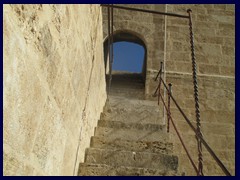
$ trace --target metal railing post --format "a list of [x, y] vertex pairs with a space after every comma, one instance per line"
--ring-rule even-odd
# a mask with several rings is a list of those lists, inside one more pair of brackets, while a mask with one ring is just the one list
[[167, 120], [168, 118], [167, 125], [167, 132], [169, 133], [170, 126], [169, 122], [170, 124], [170, 118], [171, 114], [170, 109], [170, 104], [172, 89], [172, 84], [170, 83], [167, 85], [169, 86], [168, 97], [168, 107]]
[[156, 82], [158, 77], [159, 77], [159, 83], [157, 88], [154, 93], [154, 95], [155, 97], [158, 91], [158, 106], [160, 103], [160, 97], [161, 83], [161, 78], [163, 66], [163, 62], [161, 62], [160, 65], [160, 69], [155, 79]]
[[112, 32], [111, 37], [111, 47], [112, 45], [111, 49], [112, 53], [110, 54], [112, 55], [111, 60], [111, 67], [112, 67], [114, 55], [113, 44], [114, 43], [113, 34], [114, 29], [113, 28], [113, 21], [114, 23], [113, 12], [114, 8], [112, 6], [111, 8], [111, 34]]
[[[192, 10], [188, 8], [187, 12], [189, 15], [189, 21], [190, 39], [191, 48], [192, 64], [193, 77], [194, 93], [195, 104], [196, 120], [197, 132], [199, 136], [202, 136], [200, 118], [199, 100], [198, 95], [198, 90], [197, 71], [197, 66], [195, 56], [194, 37], [192, 25], [192, 15], [191, 17]], [[198, 146], [198, 176], [203, 176], [203, 165], [202, 148], [202, 144], [200, 139], [197, 135], [196, 137]]]
[[[231, 174], [225, 166], [217, 156], [212, 149], [208, 144], [203, 137], [204, 136], [199, 136], [199, 134], [197, 132], [196, 128], [194, 126], [187, 117], [186, 115], [181, 108], [171, 93], [170, 95], [172, 100], [176, 106], [177, 108], [184, 118], [189, 126], [198, 137], [199, 138], [206, 149], [210, 154], [222, 170], [225, 174], [225, 175], [230, 176], [231, 176]], [[161, 79], [162, 82], [164, 87], [168, 92], [169, 90], [166, 83], [165, 83], [163, 79]], [[167, 108], [164, 102], [163, 103], [166, 110]], [[172, 122], [172, 119], [170, 115], [170, 119]], [[198, 170], [197, 171], [198, 173]]]
[[[162, 95], [161, 94], [160, 92], [160, 96], [163, 104], [167, 112], [169, 119], [171, 122], [173, 126], [173, 128], [177, 134], [178, 137], [188, 157], [193, 167], [197, 174], [198, 170], [190, 155], [189, 151], [187, 149], [187, 147], [186, 147], [184, 142], [174, 122], [172, 116], [171, 118], [171, 114], [169, 114], [168, 108], [165, 102], [164, 103], [164, 99]], [[164, 85], [168, 92], [169, 92], [170, 92], [165, 85], [164, 81], [162, 79], [161, 77], [161, 82], [162, 80]], [[169, 93], [170, 95], [171, 98], [173, 96]]]
[[109, 73], [108, 90], [108, 95], [110, 92], [112, 77], [112, 72], [113, 56], [113, 7], [108, 6], [108, 45], [109, 61]]
[[108, 17], [108, 64], [109, 62], [108, 67], [109, 68], [108, 71], [109, 76], [108, 79], [108, 95], [110, 91], [110, 65], [111, 67], [110, 63], [111, 65], [110, 60], [111, 56], [110, 43], [111, 39], [110, 41], [110, 33], [111, 35], [110, 31], [111, 27], [110, 29], [110, 7], [107, 7]]

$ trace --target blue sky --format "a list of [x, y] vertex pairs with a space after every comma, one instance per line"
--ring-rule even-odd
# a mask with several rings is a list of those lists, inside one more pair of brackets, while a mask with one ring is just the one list
[[114, 55], [113, 70], [124, 71], [136, 72], [140, 73], [142, 70], [143, 61], [144, 57], [144, 51], [145, 51], [143, 47], [137, 44], [128, 42], [117, 42], [113, 44], [114, 50]]

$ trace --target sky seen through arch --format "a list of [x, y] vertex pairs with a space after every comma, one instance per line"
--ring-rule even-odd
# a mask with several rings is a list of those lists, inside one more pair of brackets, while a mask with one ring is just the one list
[[117, 42], [113, 44], [114, 54], [114, 60], [112, 68], [113, 68], [113, 71], [125, 71], [137, 73], [141, 73], [142, 71], [143, 64], [144, 60], [145, 49], [140, 45], [135, 43], [127, 42], [123, 41], [125, 42]]

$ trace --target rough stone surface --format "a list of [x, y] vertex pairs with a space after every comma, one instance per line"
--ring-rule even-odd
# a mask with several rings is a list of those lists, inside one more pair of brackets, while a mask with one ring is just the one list
[[76, 175], [79, 162], [83, 162], [85, 148], [89, 146], [90, 140], [105, 103], [106, 97], [103, 60], [102, 35], [102, 18], [100, 5], [9, 5], [5, 4], [3, 10], [3, 47], [4, 51], [3, 56], [3, 78], [4, 84], [3, 95], [4, 127], [3, 150], [4, 152], [3, 175]]
[[[228, 4], [188, 4], [180, 5], [176, 4], [158, 5], [132, 5], [123, 5], [124, 6], [155, 10], [165, 12], [188, 15], [187, 9], [192, 9], [192, 15], [193, 29], [195, 40], [195, 51], [197, 64], [199, 95], [200, 108], [202, 125], [202, 131], [206, 140], [212, 148], [224, 163], [231, 173], [235, 175], [235, 145], [234, 141], [235, 137], [235, 6]], [[145, 42], [147, 55], [146, 62], [145, 98], [152, 99], [152, 95], [157, 86], [157, 82], [153, 81], [159, 69], [159, 62], [164, 61], [164, 78], [166, 78], [167, 83], [172, 82], [173, 86], [173, 95], [189, 119], [195, 126], [195, 104], [193, 95], [192, 72], [189, 32], [189, 24], [188, 19], [183, 19], [167, 16], [161, 16], [123, 10], [114, 10], [114, 33], [123, 32], [129, 32], [136, 35]], [[171, 112], [176, 124], [184, 139], [196, 163], [197, 163], [197, 144], [193, 133], [186, 123], [183, 118], [173, 104]], [[179, 169], [189, 175], [196, 175], [187, 158], [172, 127], [170, 127], [171, 137], [174, 142], [174, 147], [175, 151], [179, 156]], [[204, 175], [224, 175], [221, 171], [210, 157], [204, 153]], [[104, 37], [106, 37], [107, 29], [107, 15], [106, 8], [103, 12], [103, 20]], [[160, 104], [161, 109], [164, 105]], [[142, 20], [135, 21], [139, 18]]]
[[167, 170], [162, 170], [150, 168], [138, 168], [134, 167], [118, 166], [111, 166], [103, 164], [91, 164], [84, 163], [80, 164], [80, 169], [79, 173], [83, 176], [124, 176], [122, 175], [127, 176], [178, 176], [182, 174], [177, 174], [176, 171]]
[[[3, 165], [4, 175], [76, 175], [79, 163], [84, 161], [84, 151], [89, 144], [106, 99], [105, 82], [104, 68], [103, 45], [107, 38], [107, 10], [97, 5], [11, 5], [5, 4], [3, 10], [3, 63], [4, 69], [3, 76], [3, 99], [4, 105], [3, 140], [4, 150], [3, 155], [4, 161]], [[155, 108], [144, 101], [133, 102], [129, 99], [146, 100], [157, 100], [152, 96], [157, 85], [154, 79], [159, 69], [160, 61], [164, 61], [164, 80], [173, 83], [173, 95], [190, 120], [195, 124], [195, 113], [191, 70], [192, 70], [190, 49], [188, 20], [174, 17], [164, 16], [121, 10], [114, 10], [114, 34], [125, 32], [134, 35], [139, 43], [144, 46], [146, 54], [142, 77], [131, 75], [124, 73], [116, 75], [109, 94], [126, 97], [123, 103], [116, 103], [123, 100], [116, 99], [114, 107], [103, 113], [95, 133], [99, 133], [98, 142], [91, 144], [97, 149], [106, 142], [109, 149], [116, 145], [123, 151], [127, 143], [133, 143], [134, 149], [143, 147], [152, 138], [160, 135], [162, 143], [158, 143], [162, 150], [169, 140], [164, 133], [150, 133], [155, 128], [161, 127], [166, 121], [166, 115], [162, 110], [163, 106]], [[235, 5], [225, 4], [171, 4], [165, 5], [127, 4], [126, 6], [187, 15], [186, 10], [191, 7], [195, 40], [195, 49], [197, 64], [200, 109], [203, 134], [206, 140], [233, 175], [235, 172]], [[196, 163], [198, 154], [196, 140], [194, 135], [175, 106], [173, 105], [170, 110], [174, 120]], [[170, 136], [174, 146], [173, 151], [178, 155], [180, 172], [186, 172], [186, 176], [195, 174], [173, 129], [170, 124]], [[150, 171], [154, 174], [155, 170], [142, 168], [120, 167], [96, 165], [96, 169], [102, 171], [104, 166], [112, 174], [118, 175], [127, 168], [131, 175], [135, 173], [144, 175]], [[204, 170], [204, 175], [224, 175], [210, 156], [203, 148]], [[115, 141], [113, 146], [108, 144], [115, 138], [122, 136], [128, 134], [130, 139]], [[146, 152], [163, 153], [168, 151], [157, 150], [151, 144]], [[86, 172], [92, 172], [95, 168], [92, 163], [88, 166], [84, 166]], [[159, 170], [162, 175], [169, 172]], [[120, 135], [113, 135], [117, 129]], [[130, 106], [124, 107], [128, 101]]]
[[[235, 136], [235, 14], [234, 5], [224, 5], [201, 4], [199, 5], [167, 5], [167, 11], [170, 12], [185, 14], [187, 8], [192, 8], [193, 28], [195, 39], [195, 49], [197, 65], [200, 109], [203, 135], [216, 154], [223, 162], [231, 173], [235, 175], [235, 151], [231, 149], [235, 147], [235, 143], [228, 143], [227, 140], [234, 142]], [[188, 47], [189, 47], [188, 24], [187, 20], [181, 20], [171, 17], [167, 17], [166, 66], [166, 80], [173, 83], [173, 94], [176, 99], [194, 124], [195, 116], [194, 112], [193, 89], [191, 73], [191, 58]], [[180, 114], [174, 110], [173, 115], [180, 130], [187, 133], [183, 134], [187, 142], [191, 153], [197, 163], [197, 150], [195, 138], [189, 130]], [[224, 175], [221, 170], [203, 147], [204, 155], [204, 164], [203, 171], [205, 175]], [[179, 168], [187, 174], [195, 174], [192, 167], [186, 168], [189, 163], [186, 158], [183, 150], [179, 151], [180, 146], [175, 150], [184, 156], [179, 155]], [[174, 142], [178, 142], [177, 137], [173, 135]], [[231, 148], [228, 147], [232, 144]]]
[[[150, 77], [149, 72], [153, 70], [157, 71], [160, 66], [160, 61], [164, 59], [164, 43], [165, 33], [164, 29], [165, 25], [165, 17], [157, 15], [146, 13], [131, 11], [124, 10], [120, 9], [114, 9], [114, 26], [113, 24], [114, 33], [117, 34], [123, 32], [129, 33], [139, 38], [143, 43], [146, 48], [146, 69], [145, 92], [146, 96], [152, 93], [152, 89], [150, 89], [150, 84], [153, 84], [153, 80]], [[150, 5], [152, 4], [117, 4], [120, 6], [132, 7], [137, 8], [152, 10], [159, 11], [165, 11], [166, 5], [164, 4]], [[103, 8], [103, 32], [104, 40], [106, 40], [108, 32], [107, 19], [107, 8]]]
[[[112, 79], [111, 86], [109, 94], [112, 95], [127, 97], [131, 99], [145, 99], [144, 92], [144, 80], [141, 74], [126, 72], [121, 72], [113, 71], [112, 74]], [[109, 78], [108, 74], [107, 76], [107, 80]], [[109, 80], [107, 82], [107, 86], [109, 86], [108, 84]]]
[[166, 155], [154, 153], [139, 152], [135, 152], [135, 153], [134, 157], [132, 151], [119, 151], [103, 149], [99, 149], [89, 148], [91, 149], [87, 149], [85, 162], [88, 163], [100, 163], [118, 166], [131, 166], [138, 167], [157, 168], [165, 170], [169, 169], [172, 170], [177, 170], [177, 158], [176, 156]]
[[95, 148], [99, 148], [103, 147], [107, 149], [115, 149], [122, 150], [135, 151], [133, 152], [140, 151], [158, 153], [167, 154], [171, 154], [173, 150], [173, 146], [172, 143], [170, 143], [161, 139], [161, 141], [135, 141], [119, 139], [113, 140], [106, 140], [106, 138], [98, 137], [93, 136], [91, 140], [91, 147]]
[[[145, 109], [145, 113], [147, 112], [152, 113], [152, 109], [158, 109], [157, 103], [146, 100], [131, 99], [127, 99], [125, 97], [114, 96], [110, 95], [104, 110], [103, 114], [108, 114], [108, 116], [101, 116], [101, 120], [98, 121], [98, 126], [95, 131], [95, 135], [91, 140], [91, 146], [86, 151], [84, 164], [80, 164], [79, 171], [79, 175], [162, 175], [177, 175], [178, 157], [172, 154], [173, 147], [169, 141], [168, 135], [166, 132], [166, 127], [158, 123], [134, 122], [123, 120], [116, 120], [112, 121], [109, 117], [114, 117], [110, 114], [123, 118], [127, 118], [129, 120], [134, 119], [134, 117], [141, 109]], [[122, 116], [120, 111], [116, 110], [123, 107], [128, 117]], [[160, 114], [159, 110], [156, 114], [154, 115]]]

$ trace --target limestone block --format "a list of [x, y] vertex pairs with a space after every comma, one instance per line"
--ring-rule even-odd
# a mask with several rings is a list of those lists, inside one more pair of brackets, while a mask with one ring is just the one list
[[171, 143], [162, 141], [138, 141], [122, 140], [118, 139], [113, 141], [109, 141], [105, 139], [98, 137], [92, 137], [91, 142], [91, 147], [96, 148], [112, 149], [125, 150], [136, 152], [149, 152], [167, 154], [171, 154], [173, 150], [172, 151], [173, 147]]
[[[136, 152], [136, 158], [134, 159], [131, 151], [116, 151], [110, 150], [96, 149], [92, 148], [87, 150], [86, 162], [89, 163], [101, 163], [118, 166], [128, 166], [145, 167], [146, 165], [150, 168], [159, 168], [164, 169], [175, 170], [177, 169], [178, 161], [176, 156], [170, 155], [140, 152]], [[111, 154], [111, 156], [108, 155]]]
[[176, 172], [176, 171], [152, 169], [153, 168], [146, 168], [126, 167], [124, 166], [116, 167], [103, 164], [87, 164], [85, 163], [80, 165], [79, 174], [79, 175], [84, 176], [90, 176], [88, 175], [95, 176], [139, 176], [170, 176], [181, 175]]
[[[83, 161], [84, 149], [89, 145], [90, 140], [106, 99], [102, 43], [102, 30], [100, 5], [6, 5], [4, 7], [4, 125], [4, 146], [8, 145], [12, 148], [13, 154], [18, 154], [19, 163], [11, 163], [8, 157], [4, 163], [4, 175], [73, 175], [75, 162]], [[81, 126], [85, 140], [82, 143], [79, 153], [77, 149]], [[87, 127], [83, 126], [83, 121], [89, 121]], [[4, 148], [4, 153], [9, 154], [9, 148]], [[66, 145], [70, 137], [72, 139], [71, 143]], [[98, 103], [93, 103], [93, 99], [98, 101]], [[18, 170], [7, 170], [16, 168]], [[12, 158], [17, 159], [12, 154]], [[66, 160], [66, 166], [63, 165]], [[91, 108], [87, 105], [90, 104]]]

